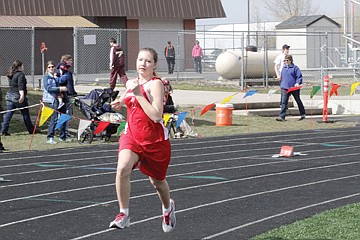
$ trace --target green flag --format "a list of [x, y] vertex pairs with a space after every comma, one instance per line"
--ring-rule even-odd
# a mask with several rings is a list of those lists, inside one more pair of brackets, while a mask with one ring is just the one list
[[310, 98], [314, 98], [312, 97], [322, 88], [319, 86], [313, 86], [312, 89], [310, 96]]
[[117, 130], [117, 136], [119, 136], [122, 131], [125, 127], [126, 123], [126, 121], [122, 121], [124, 122], [121, 122]]

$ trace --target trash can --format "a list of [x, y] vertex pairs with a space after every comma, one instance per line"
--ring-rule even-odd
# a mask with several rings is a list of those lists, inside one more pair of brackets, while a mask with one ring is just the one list
[[234, 109], [233, 106], [233, 104], [216, 104], [216, 126], [231, 126], [232, 124], [232, 113]]

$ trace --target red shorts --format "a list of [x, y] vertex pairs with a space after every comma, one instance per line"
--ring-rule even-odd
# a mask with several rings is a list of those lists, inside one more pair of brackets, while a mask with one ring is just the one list
[[169, 140], [162, 141], [151, 144], [141, 145], [134, 139], [128, 134], [121, 134], [119, 141], [119, 151], [126, 149], [130, 150], [139, 155], [139, 159], [138, 163], [134, 165], [133, 169], [138, 166], [139, 170], [143, 173], [157, 180], [164, 180], [166, 176], [167, 169], [170, 162], [171, 154], [171, 146]]

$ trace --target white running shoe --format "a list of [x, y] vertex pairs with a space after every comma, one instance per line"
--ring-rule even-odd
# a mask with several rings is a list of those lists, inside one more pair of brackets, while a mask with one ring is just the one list
[[171, 198], [170, 201], [171, 211], [163, 214], [163, 218], [162, 227], [164, 232], [167, 233], [171, 232], [175, 227], [176, 223], [175, 210], [175, 203]]
[[110, 223], [109, 228], [116, 228], [123, 229], [130, 226], [130, 217], [123, 213], [119, 213], [115, 218], [115, 220]]
[[49, 138], [46, 143], [51, 144], [57, 144], [57, 142], [53, 139], [55, 138]]

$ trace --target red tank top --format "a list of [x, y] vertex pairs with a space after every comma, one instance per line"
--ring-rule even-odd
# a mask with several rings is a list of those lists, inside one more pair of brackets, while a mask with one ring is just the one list
[[[128, 134], [132, 135], [135, 140], [141, 145], [145, 145], [161, 141], [167, 140], [168, 138], [167, 129], [163, 126], [163, 121], [156, 123], [148, 117], [137, 100], [135, 96], [131, 90], [126, 90], [124, 101], [127, 107], [127, 123], [125, 129], [124, 134]], [[155, 81], [160, 80], [159, 78], [153, 78], [148, 81], [140, 86], [141, 91], [143, 96], [147, 99], [147, 101], [151, 102], [151, 97], [148, 90], [149, 86]]]

